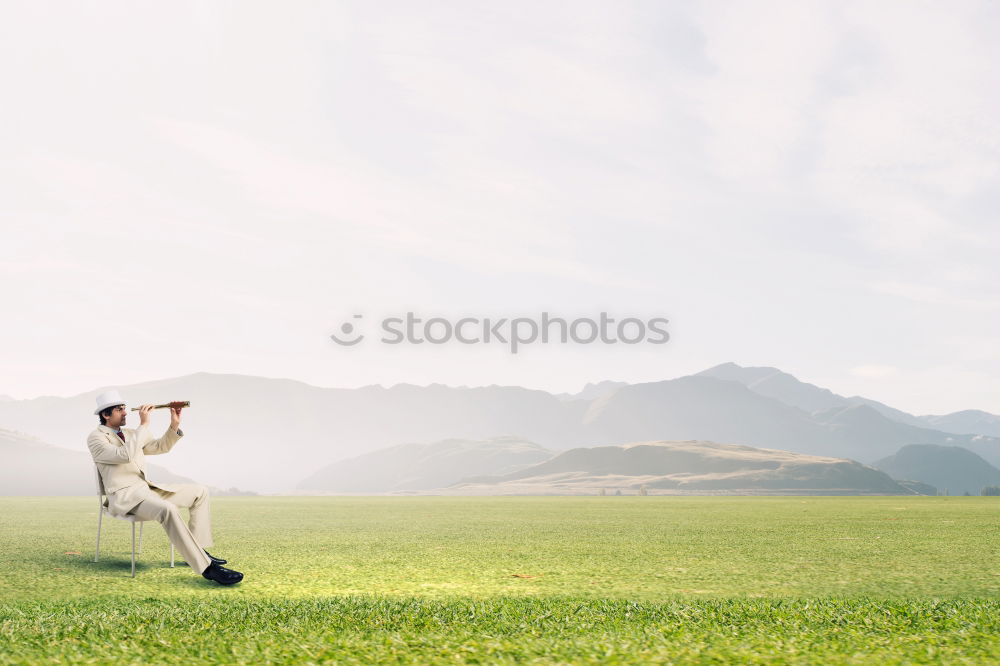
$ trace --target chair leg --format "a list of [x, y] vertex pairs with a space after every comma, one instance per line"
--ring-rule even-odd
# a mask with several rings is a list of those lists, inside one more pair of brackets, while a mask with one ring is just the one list
[[141, 555], [142, 549], [142, 542], [143, 530], [144, 522], [140, 522], [139, 536], [138, 553], [140, 553]]
[[173, 568], [175, 567], [174, 560], [175, 562], [174, 545], [171, 541], [171, 558], [170, 567]]
[[135, 522], [132, 522], [132, 553], [131, 568], [132, 566], [131, 577], [134, 578], [135, 576], [135, 562], [136, 550], [135, 527]]
[[97, 562], [99, 558], [100, 541], [102, 520], [103, 514], [103, 510], [99, 510], [99, 518], [97, 534], [96, 542], [95, 555], [94, 562]]

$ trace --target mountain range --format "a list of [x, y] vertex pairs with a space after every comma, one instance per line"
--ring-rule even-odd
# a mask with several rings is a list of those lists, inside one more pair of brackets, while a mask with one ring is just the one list
[[799, 380], [791, 375], [773, 367], [744, 367], [729, 361], [696, 374], [740, 382], [757, 393], [773, 398], [811, 413], [842, 407], [861, 405], [870, 407], [892, 421], [922, 428], [930, 428], [947, 433], [960, 434], [975, 434], [1000, 437], [1000, 417], [980, 410], [965, 410], [945, 415], [926, 415], [916, 416], [891, 407], [880, 402], [859, 396], [844, 397], [825, 389]]
[[[995, 466], [1000, 466], [1000, 437], [978, 432], [950, 432], [942, 428], [966, 430], [971, 422], [989, 430], [992, 415], [984, 413], [918, 417], [862, 397], [844, 398], [773, 368], [755, 368], [726, 363], [693, 375], [646, 383], [599, 382], [576, 394], [555, 394], [516, 386], [451, 387], [439, 384], [320, 388], [296, 381], [229, 374], [201, 373], [125, 386], [102, 387], [74, 396], [0, 401], [0, 427], [29, 433], [55, 446], [86, 453], [85, 438], [98, 422], [92, 414], [96, 393], [117, 387], [131, 405], [189, 399], [193, 404], [182, 413], [185, 436], [162, 461], [178, 474], [218, 487], [237, 487], [266, 492], [288, 492], [328, 465], [401, 444], [510, 437], [555, 452], [584, 447], [619, 445], [637, 442], [695, 440], [780, 450], [822, 457], [847, 458], [866, 464], [883, 459], [909, 443], [966, 447]], [[152, 423], [155, 435], [167, 429], [166, 410], [155, 410]], [[135, 427], [138, 418], [131, 412], [126, 427]]]

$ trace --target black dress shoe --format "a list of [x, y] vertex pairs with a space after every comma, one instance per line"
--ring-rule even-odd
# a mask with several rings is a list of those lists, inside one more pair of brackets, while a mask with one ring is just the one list
[[215, 557], [216, 556], [211, 555], [208, 551], [203, 549], [205, 553], [210, 559], [213, 562], [220, 565], [227, 563], [227, 560]]
[[243, 573], [229, 569], [212, 562], [205, 570], [202, 574], [204, 578], [214, 581], [222, 585], [231, 585], [240, 582], [243, 578]]

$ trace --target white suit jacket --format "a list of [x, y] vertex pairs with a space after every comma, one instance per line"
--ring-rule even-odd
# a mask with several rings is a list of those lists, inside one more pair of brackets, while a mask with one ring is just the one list
[[134, 429], [122, 428], [125, 442], [118, 436], [115, 429], [102, 425], [88, 435], [87, 444], [100, 473], [108, 498], [105, 504], [113, 516], [123, 516], [149, 495], [149, 487], [157, 487], [169, 492], [175, 492], [180, 489], [177, 485], [154, 482], [146, 479], [145, 456], [167, 453], [183, 435], [182, 429], [173, 430], [169, 428], [161, 438], [155, 440], [146, 423]]

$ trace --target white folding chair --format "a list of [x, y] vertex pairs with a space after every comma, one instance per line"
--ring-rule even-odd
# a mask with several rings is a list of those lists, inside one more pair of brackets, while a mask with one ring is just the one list
[[[145, 521], [132, 514], [128, 514], [124, 516], [114, 516], [109, 512], [104, 484], [100, 474], [99, 468], [95, 464], [94, 468], [99, 499], [98, 526], [94, 563], [98, 561], [100, 548], [101, 530], [103, 515], [108, 515], [131, 523], [132, 533], [131, 577], [135, 577], [136, 552], [141, 553], [142, 545], [142, 535], [143, 525]], [[175, 552], [174, 545], [171, 541], [170, 550], [171, 554], [170, 567], [175, 567]], [[136, 548], [135, 524], [140, 523], [138, 552]]]

